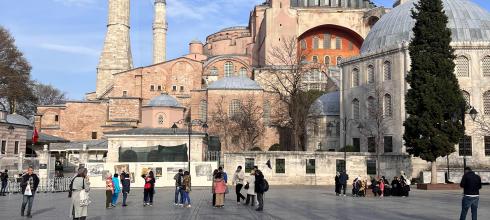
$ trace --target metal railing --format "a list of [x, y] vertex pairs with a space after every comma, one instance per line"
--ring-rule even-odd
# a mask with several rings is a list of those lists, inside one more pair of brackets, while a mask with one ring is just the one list
[[[65, 192], [69, 191], [70, 184], [72, 179], [72, 177], [54, 177], [56, 178], [51, 178], [47, 180], [44, 178], [40, 178], [40, 182], [38, 186], [37, 192], [46, 192], [44, 193], [51, 192]], [[21, 179], [19, 178], [14, 179], [10, 178], [7, 184], [6, 191], [6, 193], [20, 193], [21, 191], [21, 185], [20, 187]]]
[[205, 153], [205, 161], [220, 161], [220, 157], [221, 153], [220, 151], [209, 151]]

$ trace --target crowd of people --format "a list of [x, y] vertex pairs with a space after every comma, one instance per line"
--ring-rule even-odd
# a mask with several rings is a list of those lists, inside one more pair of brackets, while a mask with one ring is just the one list
[[[362, 178], [358, 175], [352, 182], [352, 197], [366, 197], [370, 188], [375, 198], [376, 197], [393, 196], [397, 196], [408, 197], [410, 190], [410, 181], [402, 171], [400, 176], [395, 176], [391, 182], [391, 184], [384, 175], [378, 178], [371, 178], [369, 186], [367, 177]], [[346, 196], [346, 188], [349, 177], [346, 172], [337, 172], [337, 175], [335, 177], [335, 192], [337, 196]]]

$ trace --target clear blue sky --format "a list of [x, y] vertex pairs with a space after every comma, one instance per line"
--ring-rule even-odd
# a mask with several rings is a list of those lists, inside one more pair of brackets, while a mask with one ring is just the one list
[[[17, 44], [30, 62], [33, 67], [32, 74], [33, 78], [44, 83], [52, 85], [68, 93], [70, 99], [82, 99], [85, 93], [95, 90], [96, 67], [105, 36], [107, 17], [107, 0], [0, 0], [0, 24], [10, 30], [15, 38]], [[171, 59], [186, 54], [189, 41], [196, 39], [204, 41], [206, 36], [226, 27], [247, 24], [249, 14], [255, 4], [263, 2], [263, 0], [167, 0], [169, 29], [167, 47], [167, 57]], [[151, 64], [153, 0], [131, 0], [131, 40], [134, 64], [135, 67]], [[378, 5], [391, 7], [395, 0], [373, 0]], [[486, 0], [472, 0], [487, 9], [490, 10], [490, 2]]]

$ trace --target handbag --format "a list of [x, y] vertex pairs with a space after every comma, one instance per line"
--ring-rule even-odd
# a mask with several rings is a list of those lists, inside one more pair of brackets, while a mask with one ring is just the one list
[[248, 190], [249, 188], [249, 183], [247, 183], [244, 187], [244, 189]]
[[80, 192], [80, 207], [88, 206], [91, 202], [89, 198], [89, 193], [85, 191], [85, 179], [83, 179], [83, 186], [81, 191]]

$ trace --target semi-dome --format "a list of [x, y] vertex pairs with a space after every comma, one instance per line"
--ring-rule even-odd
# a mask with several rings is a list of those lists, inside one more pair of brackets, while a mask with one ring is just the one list
[[171, 96], [166, 94], [162, 94], [162, 95], [156, 97], [150, 100], [146, 107], [179, 107], [179, 108], [183, 107], [177, 100], [177, 99]]
[[[443, 0], [445, 14], [448, 16], [448, 27], [452, 32], [452, 42], [490, 42], [490, 13], [476, 4], [469, 0]], [[415, 24], [415, 20], [411, 16], [411, 9], [414, 8], [414, 4], [419, 0], [412, 0], [396, 7], [390, 12], [382, 17], [374, 26], [369, 33], [364, 42], [361, 49], [361, 54], [373, 52], [385, 48], [392, 48], [406, 42], [410, 42], [413, 36], [412, 30]]]
[[314, 102], [311, 106], [309, 110], [309, 115], [312, 116], [336, 116], [340, 115], [340, 92], [336, 91], [335, 92], [331, 92], [323, 95], [316, 100]]
[[250, 78], [242, 76], [234, 76], [230, 77], [225, 77], [219, 80], [213, 82], [208, 86], [208, 90], [262, 90], [261, 86], [255, 81], [250, 79]]

